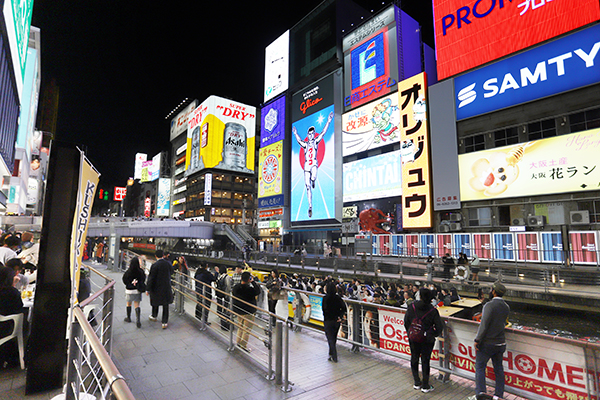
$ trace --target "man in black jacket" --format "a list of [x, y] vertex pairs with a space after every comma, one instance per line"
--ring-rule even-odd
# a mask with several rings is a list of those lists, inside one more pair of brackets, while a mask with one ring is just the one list
[[211, 306], [212, 292], [212, 283], [215, 279], [214, 275], [208, 271], [206, 264], [200, 264], [195, 273], [194, 279], [196, 280], [195, 285], [196, 296], [199, 303], [196, 306], [196, 318], [200, 319], [206, 325], [210, 325], [208, 318]]
[[169, 312], [169, 306], [173, 301], [173, 293], [171, 287], [171, 276], [174, 271], [172, 265], [167, 259], [168, 253], [164, 254], [163, 250], [156, 250], [155, 254], [157, 261], [151, 266], [147, 282], [147, 293], [150, 297], [152, 312], [148, 320], [156, 321], [158, 313], [159, 306], [163, 306], [162, 317], [162, 328], [165, 329], [168, 327]]
[[250, 350], [247, 345], [249, 334], [253, 328], [253, 323], [255, 315], [257, 302], [256, 298], [260, 293], [260, 288], [254, 280], [250, 272], [246, 271], [241, 274], [241, 282], [235, 285], [232, 290], [233, 302], [233, 311], [239, 315], [239, 322], [240, 326], [237, 335], [237, 345], [245, 351], [249, 352]]
[[[431, 354], [435, 344], [435, 338], [441, 334], [443, 327], [441, 319], [438, 310], [434, 308], [431, 302], [433, 295], [429, 289], [425, 288], [419, 289], [420, 300], [415, 302], [408, 306], [404, 321], [404, 327], [408, 333], [412, 323], [417, 319], [421, 319], [422, 332], [425, 332], [425, 341], [421, 343], [408, 339], [411, 351], [411, 368], [414, 380], [414, 389], [427, 393], [435, 389], [429, 383], [430, 363]], [[419, 358], [421, 361], [423, 378], [421, 379], [418, 372]]]
[[337, 289], [336, 285], [333, 281], [329, 281], [326, 286], [326, 294], [322, 301], [322, 307], [324, 322], [324, 328], [329, 347], [329, 361], [338, 362], [336, 344], [338, 332], [342, 321], [346, 313], [346, 306], [343, 300], [337, 293]]

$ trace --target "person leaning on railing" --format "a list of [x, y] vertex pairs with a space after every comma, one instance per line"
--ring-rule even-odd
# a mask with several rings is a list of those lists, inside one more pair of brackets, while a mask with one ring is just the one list
[[240, 326], [237, 335], [237, 345], [248, 353], [250, 350], [247, 345], [249, 334], [253, 327], [253, 323], [256, 311], [256, 306], [257, 302], [256, 298], [260, 293], [261, 290], [259, 286], [253, 279], [252, 275], [248, 271], [244, 271], [241, 275], [241, 282], [235, 285], [232, 290], [233, 300], [233, 308], [234, 312], [238, 313], [240, 317]]
[[[0, 265], [0, 315], [5, 316], [22, 313], [23, 311], [23, 304], [21, 295], [17, 289], [13, 286], [15, 274], [11, 268]], [[0, 369], [10, 367], [19, 366], [20, 364], [16, 340], [11, 340], [0, 347]], [[11, 332], [13, 328], [12, 321], [0, 322], [0, 338], [8, 336]]]

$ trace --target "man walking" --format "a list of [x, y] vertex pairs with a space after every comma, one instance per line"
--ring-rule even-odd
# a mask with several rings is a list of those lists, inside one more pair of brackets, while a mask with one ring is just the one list
[[475, 367], [476, 377], [476, 396], [471, 397], [477, 399], [486, 397], [486, 378], [485, 374], [488, 361], [492, 360], [495, 377], [495, 393], [493, 399], [502, 399], [504, 392], [505, 381], [504, 377], [503, 360], [503, 354], [506, 350], [505, 327], [509, 313], [510, 308], [502, 297], [506, 292], [506, 287], [499, 282], [495, 282], [492, 287], [491, 294], [492, 300], [486, 303], [483, 308], [481, 322], [475, 339], [476, 357]]
[[250, 272], [246, 271], [241, 274], [241, 283], [235, 285], [232, 290], [233, 300], [233, 311], [239, 315], [239, 325], [237, 336], [237, 345], [246, 352], [251, 351], [247, 346], [249, 335], [253, 328], [253, 323], [255, 315], [257, 302], [256, 298], [260, 293], [260, 288], [254, 280]]
[[173, 301], [173, 293], [171, 287], [171, 276], [174, 271], [172, 265], [167, 259], [168, 253], [164, 254], [163, 250], [156, 250], [155, 254], [157, 261], [151, 266], [147, 282], [147, 293], [150, 297], [152, 311], [149, 320], [156, 321], [158, 313], [159, 306], [162, 306], [162, 329], [168, 328], [169, 310], [169, 306]]
[[[229, 320], [230, 316], [229, 312], [230, 302], [230, 298], [229, 298], [232, 288], [232, 278], [228, 274], [225, 266], [222, 267], [216, 266], [215, 269], [219, 275], [218, 276], [216, 282], [216, 289], [215, 293], [217, 298], [218, 308], [218, 313], [221, 318], [221, 329], [227, 331], [230, 329], [230, 324]], [[224, 269], [222, 273], [220, 272], [220, 268]]]

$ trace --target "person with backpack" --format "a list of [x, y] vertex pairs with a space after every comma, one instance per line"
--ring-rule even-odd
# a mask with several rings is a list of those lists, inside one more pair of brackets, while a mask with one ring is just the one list
[[138, 257], [133, 257], [130, 262], [129, 268], [125, 272], [122, 277], [122, 279], [126, 289], [126, 315], [125, 322], [131, 322], [132, 302], [135, 310], [137, 328], [141, 328], [141, 312], [140, 305], [142, 298], [142, 293], [146, 291], [146, 274], [142, 268]]
[[[443, 330], [443, 325], [438, 311], [431, 303], [434, 294], [428, 288], [422, 288], [419, 290], [420, 300], [415, 302], [408, 306], [404, 321], [404, 325], [408, 335], [411, 354], [411, 368], [414, 380], [414, 389], [427, 393], [435, 389], [429, 384], [430, 366], [430, 359], [435, 343], [435, 338], [440, 335]], [[420, 358], [422, 366], [422, 379], [420, 378], [418, 368]]]
[[221, 274], [219, 266], [215, 266], [215, 270], [218, 274], [216, 282], [216, 288], [215, 292], [217, 299], [218, 307], [217, 311], [221, 318], [221, 329], [227, 332], [230, 328], [229, 314], [230, 302], [230, 295], [232, 288], [232, 279], [227, 272], [226, 267], [222, 267], [224, 271]]

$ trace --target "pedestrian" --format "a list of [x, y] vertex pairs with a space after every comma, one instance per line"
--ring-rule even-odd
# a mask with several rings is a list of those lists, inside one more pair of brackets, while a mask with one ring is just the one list
[[208, 322], [208, 318], [211, 306], [212, 294], [212, 288], [211, 284], [215, 281], [215, 277], [208, 269], [206, 264], [201, 264], [194, 274], [196, 296], [198, 302], [196, 306], [196, 313], [195, 311], [196, 318], [200, 319], [205, 325], [212, 325]]
[[477, 398], [481, 395], [485, 395], [487, 391], [486, 384], [486, 371], [488, 360], [492, 360], [495, 377], [495, 388], [494, 399], [502, 399], [504, 392], [505, 381], [504, 377], [503, 360], [503, 355], [506, 350], [505, 328], [510, 310], [508, 304], [504, 301], [503, 296], [506, 292], [506, 287], [498, 281], [493, 284], [490, 296], [492, 299], [484, 305], [482, 312], [482, 318], [475, 338], [476, 358], [475, 364], [476, 384], [476, 395], [470, 398]]
[[247, 352], [251, 351], [247, 345], [249, 335], [253, 328], [253, 323], [256, 311], [256, 306], [257, 302], [256, 298], [260, 293], [261, 290], [259, 286], [254, 280], [250, 272], [244, 271], [241, 275], [241, 282], [235, 285], [232, 290], [233, 300], [233, 311], [239, 315], [239, 326], [237, 334], [237, 345], [243, 350]]
[[[216, 266], [215, 269], [219, 274], [216, 281], [216, 288], [215, 292], [217, 299], [218, 306], [217, 311], [221, 318], [221, 329], [227, 332], [230, 328], [230, 320], [229, 322], [230, 315], [229, 311], [230, 303], [230, 296], [232, 288], [232, 279], [227, 272], [225, 267]], [[220, 268], [223, 268], [223, 273], [220, 272]]]
[[[6, 316], [24, 313], [23, 304], [21, 295], [17, 289], [13, 286], [15, 274], [13, 269], [4, 266], [0, 266], [0, 315]], [[18, 349], [16, 340], [12, 340], [0, 346], [0, 369], [21, 365], [20, 364]], [[0, 322], [0, 337], [6, 337], [12, 332], [13, 326], [11, 321]]]
[[324, 321], [324, 328], [329, 347], [329, 356], [328, 360], [337, 363], [338, 361], [336, 345], [337, 337], [342, 321], [345, 317], [346, 313], [346, 306], [343, 300], [337, 293], [337, 289], [334, 282], [330, 281], [326, 286], [326, 294], [323, 298], [322, 303], [322, 309]]
[[475, 253], [474, 252], [473, 258], [471, 262], [471, 268], [470, 266], [471, 274], [471, 281], [473, 282], [477, 282], [474, 284], [478, 285], [479, 283], [478, 273], [480, 272], [480, 267], [479, 269], [480, 261], [479, 256]]
[[442, 259], [444, 271], [443, 281], [448, 282], [449, 282], [451, 275], [451, 269], [455, 267], [455, 262], [453, 258], [454, 257], [451, 257], [449, 253], [446, 253]]
[[[266, 286], [268, 293], [268, 308], [269, 312], [275, 314], [277, 302], [280, 298], [280, 293], [282, 285], [279, 274], [277, 269], [273, 269], [270, 274], [267, 281]], [[276, 317], [271, 315], [270, 320], [273, 327], [276, 322]]]
[[169, 310], [169, 306], [173, 301], [173, 292], [171, 286], [171, 277], [173, 270], [171, 263], [167, 259], [169, 255], [161, 250], [156, 250], [155, 254], [157, 261], [151, 266], [147, 282], [147, 293], [150, 297], [152, 311], [149, 317], [149, 321], [157, 321], [157, 317], [160, 305], [162, 308], [162, 329], [168, 328]]
[[140, 305], [142, 298], [142, 293], [146, 291], [146, 276], [144, 271], [140, 265], [139, 257], [133, 257], [128, 268], [123, 275], [122, 280], [125, 285], [126, 301], [126, 315], [125, 322], [131, 322], [132, 303], [135, 310], [136, 320], [136, 326], [141, 329], [141, 323], [140, 316], [141, 312]]
[[[435, 389], [429, 384], [430, 366], [430, 359], [435, 343], [435, 338], [441, 334], [443, 327], [441, 319], [438, 310], [430, 303], [433, 298], [433, 294], [428, 288], [420, 288], [420, 300], [413, 303], [408, 307], [404, 320], [404, 326], [409, 337], [409, 342], [411, 354], [411, 368], [414, 380], [414, 389], [427, 393]], [[411, 327], [414, 323], [413, 332], [420, 328], [421, 335], [413, 335], [411, 331]], [[418, 366], [421, 360], [422, 376], [422, 380], [419, 375]]]
[[434, 264], [434, 259], [432, 255], [428, 256], [426, 263], [427, 277], [427, 282], [432, 282], [433, 280], [433, 275], [434, 267], [433, 262]]
[[242, 264], [237, 264], [235, 268], [234, 274], [232, 276], [232, 287], [238, 284], [239, 283], [241, 283], [241, 277], [244, 267], [243, 268]]
[[17, 235], [9, 234], [5, 236], [3, 244], [0, 248], [0, 262], [2, 265], [6, 265], [7, 261], [14, 258], [17, 258], [17, 254], [16, 250], [19, 248], [21, 241]]

